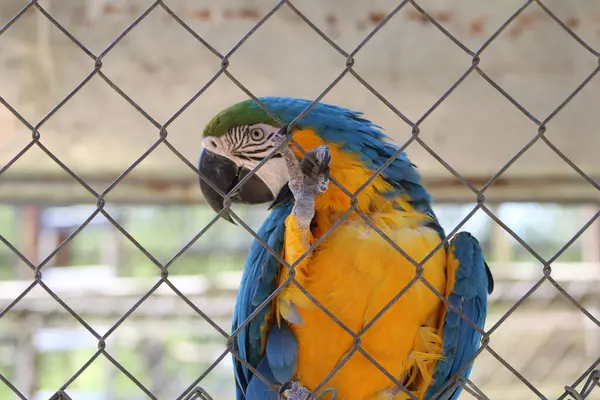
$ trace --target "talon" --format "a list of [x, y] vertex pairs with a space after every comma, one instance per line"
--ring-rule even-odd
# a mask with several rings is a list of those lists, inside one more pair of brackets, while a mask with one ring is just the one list
[[319, 186], [318, 187], [318, 194], [322, 194], [326, 192], [328, 188], [329, 182], [327, 179], [326, 181], [320, 182]]
[[285, 395], [285, 399], [290, 400], [318, 400], [323, 399], [325, 395], [330, 394], [331, 396], [331, 400], [336, 400], [337, 396], [336, 390], [332, 388], [328, 388], [315, 397], [309, 397], [310, 391], [302, 386], [299, 382], [289, 381], [283, 384], [280, 388], [278, 394], [279, 392], [280, 398]]
[[287, 131], [288, 125], [285, 125], [279, 129], [270, 139], [270, 140], [274, 145], [276, 147], [283, 142], [287, 140]]
[[331, 152], [330, 148], [326, 145], [316, 147], [315, 151], [316, 155], [319, 160], [319, 162], [323, 167], [327, 167], [328, 169], [331, 159]]
[[316, 195], [321, 194], [327, 191], [329, 183], [329, 177], [331, 157], [331, 152], [327, 144], [316, 148], [307, 153], [300, 163], [301, 170], [304, 176], [304, 185], [310, 195]]
[[282, 384], [278, 392], [280, 399], [290, 390], [292, 386], [292, 382], [290, 381], [289, 381]]
[[288, 381], [281, 386], [279, 390], [279, 394], [280, 396], [284, 395], [287, 400], [308, 400], [308, 396], [310, 395], [310, 391], [309, 391], [300, 384], [296, 382], [292, 381]]

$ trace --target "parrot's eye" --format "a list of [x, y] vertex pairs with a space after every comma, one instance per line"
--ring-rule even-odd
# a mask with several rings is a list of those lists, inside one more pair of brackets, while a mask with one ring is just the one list
[[253, 128], [250, 132], [250, 136], [253, 141], [263, 141], [264, 139], [264, 131], [260, 128]]

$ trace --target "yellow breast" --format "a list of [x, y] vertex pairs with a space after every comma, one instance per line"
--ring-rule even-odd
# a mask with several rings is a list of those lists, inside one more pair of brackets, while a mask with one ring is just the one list
[[[440, 358], [441, 340], [436, 329], [443, 302], [416, 276], [416, 267], [354, 211], [346, 221], [329, 233], [316, 250], [295, 267], [295, 280], [308, 292], [309, 297], [293, 283], [280, 292], [278, 312], [285, 318], [286, 306], [295, 305], [304, 322], [291, 325], [299, 344], [297, 379], [312, 390], [338, 368], [325, 386], [336, 388], [339, 400], [356, 400], [381, 398], [382, 391], [394, 385], [381, 369], [407, 385], [420, 397], [430, 382], [433, 361]], [[378, 178], [358, 196], [358, 206], [387, 237], [418, 263], [422, 260], [441, 242], [437, 232], [423, 226], [428, 217], [412, 210], [407, 202], [400, 202], [405, 212], [393, 207], [378, 195], [390, 187], [382, 178]], [[286, 222], [284, 255], [287, 262], [294, 263], [314, 241], [320, 237], [351, 204], [350, 198], [331, 184], [330, 189], [317, 200], [316, 227], [307, 238], [295, 228], [293, 215]], [[371, 173], [362, 166], [357, 156], [343, 152], [332, 146], [332, 176], [350, 191], [358, 189]], [[423, 277], [439, 292], [444, 293], [446, 282], [446, 255], [443, 247], [425, 263]], [[323, 143], [318, 136], [306, 132], [296, 140], [307, 150]], [[332, 314], [352, 332], [361, 335], [358, 340], [327, 313]], [[281, 270], [280, 285], [288, 277], [287, 270]], [[313, 300], [319, 303], [327, 312], [315, 304]], [[360, 342], [360, 349], [354, 345]]]

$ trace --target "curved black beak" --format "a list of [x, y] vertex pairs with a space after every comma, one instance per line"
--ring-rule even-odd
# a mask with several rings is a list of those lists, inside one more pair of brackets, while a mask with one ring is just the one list
[[[250, 172], [247, 168], [238, 167], [232, 160], [203, 148], [199, 161], [199, 171], [205, 177], [216, 187], [226, 195]], [[274, 196], [269, 187], [254, 173], [230, 199], [234, 202], [248, 204], [260, 204], [274, 201]], [[223, 208], [224, 202], [224, 198], [212, 188], [202, 178], [198, 178], [201, 191], [207, 202], [215, 212], [220, 212]], [[229, 222], [235, 223], [229, 213], [226, 211], [220, 215]]]

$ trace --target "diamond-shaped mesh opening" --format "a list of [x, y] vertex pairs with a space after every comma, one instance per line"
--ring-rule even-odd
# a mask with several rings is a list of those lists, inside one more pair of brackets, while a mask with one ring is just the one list
[[[26, 104], [22, 111], [22, 116], [31, 121], [39, 121], [67, 96], [78, 88], [82, 82], [88, 79], [93, 70], [93, 62], [87, 54], [83, 51], [39, 10], [39, 6], [35, 4], [19, 18], [18, 17], [2, 35], [3, 40], [11, 47], [11, 62], [3, 65], [3, 69], [12, 65], [17, 69], [10, 74], [19, 81], [20, 87], [18, 92], [9, 91], [2, 94], [8, 102]], [[65, 56], [65, 52], [70, 55], [73, 67], [68, 70], [56, 68], [56, 59]], [[57, 48], [64, 52], [56, 52]], [[38, 97], [32, 94], [38, 92]]]
[[[53, 382], [62, 384], [78, 371], [80, 367], [96, 353], [98, 335], [90, 325], [69, 306], [70, 300], [57, 290], [53, 290], [44, 283], [36, 284], [18, 284], [5, 288], [2, 300], [2, 323], [18, 330], [5, 330], [5, 338], [15, 342], [15, 348], [6, 353], [11, 359], [16, 360], [16, 370], [9, 371], [15, 380], [14, 385], [17, 390], [22, 391], [29, 389], [29, 385], [35, 383], [35, 376], [27, 376], [27, 370], [33, 366], [25, 361], [37, 363], [40, 369], [52, 371], [46, 378]], [[53, 317], [42, 323], [30, 310], [37, 309]], [[73, 353], [66, 357], [62, 353], [66, 347], [72, 349]], [[43, 310], [39, 309], [41, 304], [45, 304]]]
[[[476, 187], [480, 188], [524, 147], [535, 136], [535, 127], [530, 120], [509, 103], [506, 99], [477, 74], [470, 74], [461, 83], [420, 125], [421, 132], [420, 137], [431, 149], [458, 172], [463, 175], [468, 176]], [[473, 108], [477, 107], [478, 99], [484, 95], [488, 100], [490, 105], [499, 114], [507, 117], [492, 122], [484, 116], [472, 113]], [[498, 139], [489, 129], [490, 122], [506, 133], [506, 145], [496, 146]], [[483, 157], [490, 152], [494, 153], [494, 163], [478, 161], [476, 157]], [[453, 137], [446, 133], [452, 131], [463, 131], [474, 132], [469, 135]], [[473, 152], [473, 158], [466, 159], [462, 154], [464, 148], [470, 148]], [[472, 169], [469, 164], [474, 162], [480, 164], [483, 168]], [[417, 157], [426, 150], [416, 147], [415, 152]], [[429, 168], [441, 169], [442, 165], [438, 164]], [[507, 176], [511, 173], [508, 169]]]
[[[209, 285], [197, 279], [196, 282], [187, 282], [180, 278], [170, 278], [151, 294], [136, 304], [135, 310], [119, 321], [117, 326], [107, 339], [106, 350], [117, 359], [126, 370], [130, 371], [152, 392], [159, 396], [176, 397], [187, 389], [191, 382], [205, 377], [210, 373], [214, 375], [213, 379], [223, 379], [223, 367], [218, 364], [227, 354], [225, 350], [226, 334], [219, 325], [226, 325], [228, 321], [230, 301], [211, 294]], [[171, 321], [168, 328], [156, 324], [157, 321]], [[141, 325], [146, 326], [145, 333], [140, 335], [138, 331]], [[201, 310], [210, 310], [207, 315]]]
[[[342, 6], [272, 1], [259, 4], [200, 5], [183, 2], [146, 1], [58, 3], [10, 1], [0, 6], [1, 76], [11, 76], [0, 98], [0, 120], [8, 144], [0, 148], [0, 200], [13, 202], [0, 208], [0, 259], [12, 272], [1, 272], [0, 352], [16, 357], [14, 368], [0, 361], [1, 397], [70, 399], [97, 392], [109, 396], [191, 399], [234, 398], [232, 357], [262, 380], [266, 379], [235, 345], [278, 295], [294, 287], [322, 314], [322, 329], [340, 331], [340, 343], [320, 343], [321, 348], [344, 345], [347, 352], [334, 360], [310, 390], [319, 392], [342, 387], [352, 365], [363, 365], [363, 374], [377, 375], [390, 395], [404, 391], [410, 399], [424, 396], [387, 355], [394, 337], [381, 341], [371, 336], [419, 294], [456, 313], [455, 317], [483, 335], [481, 348], [466, 364], [475, 360], [471, 378], [447, 377], [444, 387], [429, 396], [446, 398], [459, 386], [465, 398], [590, 398], [597, 381], [599, 224], [597, 163], [594, 158], [595, 114], [589, 111], [594, 98], [599, 55], [591, 23], [600, 9], [597, 5], [551, 6], [540, 0], [508, 1], [489, 7], [406, 0], [393, 5], [352, 2]], [[380, 124], [421, 170], [426, 186], [444, 202], [460, 201], [462, 205], [435, 205], [448, 237], [417, 252], [373, 210], [361, 206], [360, 197], [400, 153], [382, 163], [358, 185], [333, 172], [330, 183], [349, 204], [312, 245], [280, 269], [291, 273], [281, 286], [253, 303], [249, 317], [230, 326], [242, 267], [251, 240], [283, 262], [273, 243], [257, 233], [268, 212], [264, 207], [241, 206], [228, 200], [266, 163], [265, 159], [226, 195], [222, 215], [228, 215], [238, 226], [229, 225], [205, 205], [198, 205], [198, 143], [208, 119], [236, 99], [289, 94], [360, 110], [373, 109], [366, 117]], [[377, 292], [371, 283], [372, 300], [358, 322], [331, 301], [298, 271], [352, 224], [362, 224], [364, 238], [379, 245], [357, 252], [372, 257], [386, 253], [407, 276]], [[427, 269], [458, 231], [469, 231], [478, 237], [497, 284], [481, 329], [447, 298], [444, 283], [433, 280]], [[56, 335], [74, 336], [46, 354]], [[545, 206], [535, 201], [571, 201], [579, 204]], [[295, 117], [288, 129], [298, 125], [314, 104]], [[360, 301], [359, 288], [345, 302]]]
[[[532, 385], [537, 388], [548, 398], [557, 398], [562, 392], [564, 386], [556, 382], [556, 376], [562, 376], [567, 381], [577, 379], [582, 372], [582, 366], [593, 362], [596, 356], [590, 347], [590, 336], [598, 327], [583, 314], [568, 300], [559, 293], [553, 285], [546, 281], [539, 285], [533, 293], [528, 297], [504, 320], [494, 329], [499, 322], [496, 318], [510, 305], [511, 299], [523, 296], [529, 288], [526, 283], [499, 287], [498, 300], [487, 322], [488, 331], [493, 331], [491, 335], [491, 347], [501, 357], [520, 375]], [[481, 378], [475, 371], [473, 378], [476, 382], [492, 370], [484, 361], [476, 365], [476, 371], [481, 371]], [[517, 374], [506, 375], [506, 384], [510, 386], [520, 380]], [[584, 296], [578, 295], [578, 289], [574, 285], [569, 287], [579, 302], [585, 303]], [[494, 391], [503, 387], [500, 380], [494, 386]], [[528, 322], [542, 316], [534, 326]], [[493, 393], [488, 394], [493, 397]]]
[[[417, 121], [431, 108], [448, 89], [468, 71], [472, 58], [443, 33], [434, 27], [411, 22], [415, 13], [422, 16], [410, 3], [399, 11], [356, 53], [354, 71], [376, 88], [379, 93], [391, 101], [411, 119]], [[395, 37], [407, 36], [419, 36], [424, 43], [417, 51], [398, 45], [390, 46], [390, 63], [379, 63], [377, 55], [384, 43], [392, 42]], [[439, 63], [444, 63], [444, 69], [439, 69]], [[428, 71], [425, 75], [420, 75], [424, 68]], [[396, 65], [403, 65], [399, 69]]]
[[[597, 56], [582, 46], [546, 12], [535, 1], [522, 11], [515, 19], [485, 50], [480, 66], [483, 71], [489, 71], [486, 75], [492, 79], [532, 114], [540, 117], [548, 114], [597, 67]], [[513, 42], [533, 40], [541, 36], [553, 37], [553, 51], [549, 51], [544, 45], [533, 47], [526, 53], [512, 52], [507, 58], [507, 49], [514, 47]], [[530, 82], [525, 86], [523, 80], [531, 71], [542, 71], [535, 83]], [[566, 77], [558, 78], [556, 74], [568, 64], [572, 72]], [[501, 64], [509, 73], [498, 74], [496, 68]], [[517, 59], [527, 61], [519, 63], [519, 67], [515, 65]], [[519, 74], [509, 72], [519, 68]], [[536, 99], [530, 96], [535, 93]]]
[[[158, 131], [151, 122], [104, 82], [99, 76], [95, 76], [40, 129], [41, 142], [58, 158], [64, 161], [67, 165], [76, 163], [79, 167], [73, 167], [73, 172], [82, 175], [96, 176], [98, 170], [111, 170], [112, 174], [106, 180], [112, 181], [125, 171], [129, 166], [137, 162], [158, 139]], [[120, 140], [123, 136], [116, 134], [106, 139], [91, 140], [91, 148], [87, 144], [90, 140], [88, 135], [94, 135], [99, 125], [116, 133], [127, 132], [127, 141]], [[74, 124], [68, 115], [77, 115], [85, 112], [86, 124]], [[92, 180], [90, 184], [96, 191], [101, 192], [105, 189], [106, 183]], [[102, 122], [106, 115], [118, 113], [119, 117], [108, 121]], [[70, 143], [69, 147], [62, 146], [65, 141]], [[80, 160], [91, 160], [82, 164]], [[149, 134], [155, 128], [156, 134]], [[129, 150], [136, 148], [135, 154]]]
[[[244, 43], [230, 58], [230, 66], [227, 70], [242, 83], [252, 80], [256, 81], [256, 85], [246, 85], [249, 90], [257, 95], [264, 93], [275, 96], [281, 96], [292, 91], [296, 92], [298, 97], [314, 99], [337, 77], [344, 68], [345, 57], [341, 54], [321, 37], [308, 25], [293, 13], [285, 4], [281, 9], [270, 18], [254, 33]], [[339, 66], [332, 65], [322, 69], [318, 76], [310, 79], [305, 78], [311, 74], [311, 55], [316, 52], [323, 58], [338, 61]], [[286, 58], [292, 67], [281, 68], [279, 62], [282, 58]], [[293, 46], [288, 46], [298, 34], [304, 39]], [[287, 30], [285, 26], [293, 22], [298, 27], [293, 31]], [[275, 85], [270, 82], [283, 82]], [[300, 82], [307, 82], [303, 85], [299, 85]]]
[[[136, 104], [158, 121], [165, 122], [203, 86], [211, 78], [220, 70], [221, 59], [211, 52], [211, 48], [204, 45], [183, 27], [159, 5], [121, 40], [110, 51], [103, 60], [103, 73], [117, 86], [126, 93], [135, 93], [132, 97]], [[167, 107], [153, 101], [153, 97], [169, 91], [176, 94], [176, 99]], [[143, 61], [143, 70], [142, 74], [132, 71], [129, 65], [139, 63]], [[170, 83], [166, 86], [151, 84], [166, 81]], [[188, 63], [200, 66], [193, 69], [187, 69]], [[147, 91], [139, 92], [138, 87], [145, 87]], [[156, 26], [165, 26], [165, 30], [157, 30]], [[185, 58], [187, 62], [183, 64], [177, 61]], [[168, 75], [167, 79], [162, 78], [163, 74]]]

